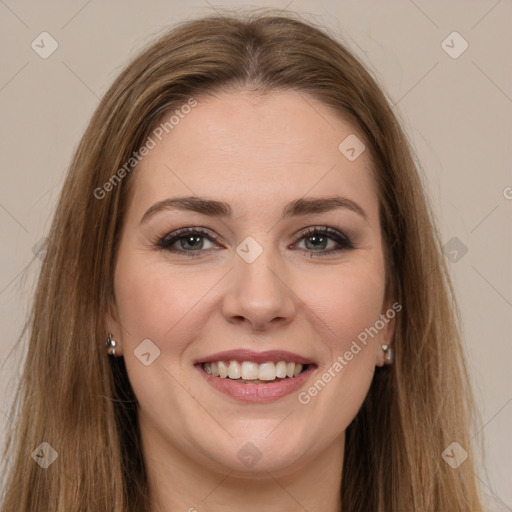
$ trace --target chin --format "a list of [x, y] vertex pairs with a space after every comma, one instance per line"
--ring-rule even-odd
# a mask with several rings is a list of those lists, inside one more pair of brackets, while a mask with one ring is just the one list
[[262, 434], [252, 437], [248, 435], [238, 437], [235, 443], [233, 439], [222, 453], [212, 454], [212, 458], [228, 470], [241, 477], [254, 478], [268, 478], [268, 473], [277, 474], [284, 474], [291, 473], [297, 469], [297, 465], [301, 466], [300, 461], [307, 458], [305, 446], [305, 442], [295, 436], [284, 435], [282, 436], [266, 433], [275, 428], [275, 422], [273, 427]]

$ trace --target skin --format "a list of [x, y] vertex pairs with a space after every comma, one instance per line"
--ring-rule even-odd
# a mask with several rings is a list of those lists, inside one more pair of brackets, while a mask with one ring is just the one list
[[[342, 510], [339, 495], [346, 428], [356, 415], [368, 391], [376, 367], [384, 364], [382, 344], [391, 342], [395, 321], [389, 321], [333, 379], [306, 405], [299, 403], [296, 392], [276, 401], [260, 404], [246, 404], [224, 395], [207, 384], [193, 364], [196, 359], [224, 350], [247, 348], [257, 351], [284, 349], [313, 359], [318, 367], [305, 386], [306, 390], [344, 354], [362, 331], [371, 326], [392, 306], [384, 303], [385, 268], [376, 192], [367, 151], [351, 162], [337, 149], [342, 139], [358, 131], [316, 99], [287, 90], [263, 95], [248, 91], [198, 98], [198, 105], [146, 156], [134, 175], [133, 193], [126, 215], [114, 276], [115, 303], [111, 308], [107, 325], [117, 341], [116, 355], [123, 355], [132, 386], [139, 403], [139, 418], [144, 458], [148, 472], [153, 510], [248, 511]], [[142, 215], [156, 202], [172, 197], [195, 195], [228, 202], [234, 212], [232, 218], [217, 218], [193, 212], [174, 210], [160, 211], [141, 224]], [[279, 220], [285, 203], [303, 197], [324, 197], [333, 195], [349, 198], [366, 211], [367, 220], [347, 208]], [[202, 227], [219, 236], [218, 242], [203, 238], [203, 248], [191, 249], [184, 239], [172, 247], [202, 253], [195, 259], [160, 248], [155, 244], [167, 234], [183, 227]], [[297, 233], [310, 226], [328, 226], [351, 236], [355, 248], [321, 256], [320, 252], [339, 246], [332, 238], [319, 247]], [[235, 252], [238, 245], [250, 235], [263, 247], [263, 254], [249, 264]], [[143, 339], [149, 339], [160, 349], [160, 356], [146, 367], [133, 353]], [[252, 467], [243, 466], [236, 454], [248, 441], [256, 446], [262, 458]]]

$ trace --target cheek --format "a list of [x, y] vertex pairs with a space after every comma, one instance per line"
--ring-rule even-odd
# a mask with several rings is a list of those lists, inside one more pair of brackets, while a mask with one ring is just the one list
[[328, 275], [322, 272], [308, 276], [309, 287], [302, 283], [297, 293], [304, 301], [310, 313], [311, 322], [315, 322], [314, 327], [321, 340], [326, 356], [315, 380], [299, 397], [299, 402], [305, 406], [305, 410], [315, 415], [318, 428], [323, 432], [326, 424], [330, 424], [332, 428], [331, 434], [344, 430], [356, 415], [366, 396], [374, 374], [376, 361], [375, 346], [379, 339], [374, 326], [380, 317], [384, 292], [384, 269], [380, 259], [376, 258], [365, 262], [342, 265]]
[[207, 273], [192, 273], [180, 272], [164, 265], [134, 259], [130, 261], [119, 261], [116, 273], [116, 298], [123, 329], [129, 345], [133, 344], [137, 339], [151, 338], [160, 346], [167, 339], [172, 338], [174, 342], [173, 346], [178, 350], [180, 337], [175, 334], [183, 329], [185, 324], [190, 328], [189, 315], [210, 285], [210, 280]]
[[316, 318], [316, 325], [324, 342], [336, 355], [341, 351], [345, 351], [354, 339], [377, 321], [381, 312], [384, 290], [384, 270], [380, 258], [373, 258], [366, 261], [350, 262], [332, 268], [332, 270], [320, 269], [308, 272], [308, 279], [298, 279], [294, 285], [294, 291], [305, 305], [305, 314], [311, 313], [311, 322]]
[[[218, 279], [206, 272], [184, 272], [158, 262], [152, 262], [146, 257], [137, 258], [133, 254], [128, 258], [118, 260], [115, 278], [116, 301], [121, 322], [123, 354], [129, 379], [138, 401], [145, 412], [152, 416], [154, 423], [158, 423], [161, 415], [190, 406], [190, 397], [184, 392], [182, 387], [186, 382], [180, 366], [183, 353], [191, 341], [199, 337], [200, 322], [198, 322], [198, 315], [205, 303], [204, 296]], [[149, 340], [158, 348], [155, 349], [149, 344], [150, 359], [151, 363], [146, 366], [138, 356], [143, 352], [139, 349], [143, 340]], [[181, 422], [169, 416], [165, 422], [178, 428]]]

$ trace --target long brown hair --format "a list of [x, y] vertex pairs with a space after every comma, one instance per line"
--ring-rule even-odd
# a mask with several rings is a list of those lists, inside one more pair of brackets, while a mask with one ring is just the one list
[[[396, 319], [394, 364], [376, 370], [369, 393], [356, 417], [347, 429], [341, 493], [343, 510], [354, 512], [477, 512], [481, 510], [468, 431], [473, 409], [458, 325], [459, 315], [450, 278], [442, 254], [439, 237], [410, 146], [381, 88], [352, 53], [329, 33], [291, 13], [248, 12], [241, 16], [227, 13], [180, 23], [139, 55], [119, 76], [99, 104], [71, 163], [52, 224], [27, 330], [30, 336], [24, 371], [13, 409], [16, 425], [8, 439], [5, 461], [9, 464], [3, 512], [148, 511], [149, 498], [138, 429], [136, 400], [130, 387], [122, 357], [110, 361], [105, 349], [107, 308], [114, 299], [113, 279], [116, 251], [135, 167], [118, 172], [140, 148], [163, 115], [211, 92], [248, 89], [256, 91], [291, 90], [314, 96], [360, 130], [370, 154], [379, 197], [381, 225], [386, 253], [387, 294], [404, 307]], [[469, 453], [469, 458], [457, 468], [451, 468], [441, 454], [454, 441]], [[44, 441], [58, 453], [58, 458], [45, 470], [30, 455]]]

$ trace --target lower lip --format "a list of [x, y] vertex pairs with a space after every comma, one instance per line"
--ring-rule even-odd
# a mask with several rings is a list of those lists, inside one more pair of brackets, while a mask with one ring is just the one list
[[202, 365], [196, 365], [203, 378], [213, 387], [224, 394], [235, 399], [245, 402], [257, 403], [266, 402], [277, 400], [300, 389], [317, 367], [313, 365], [309, 365], [307, 369], [297, 377], [290, 378], [286, 378], [274, 383], [262, 384], [244, 384], [228, 378], [222, 378], [213, 376], [207, 373], [203, 370]]

